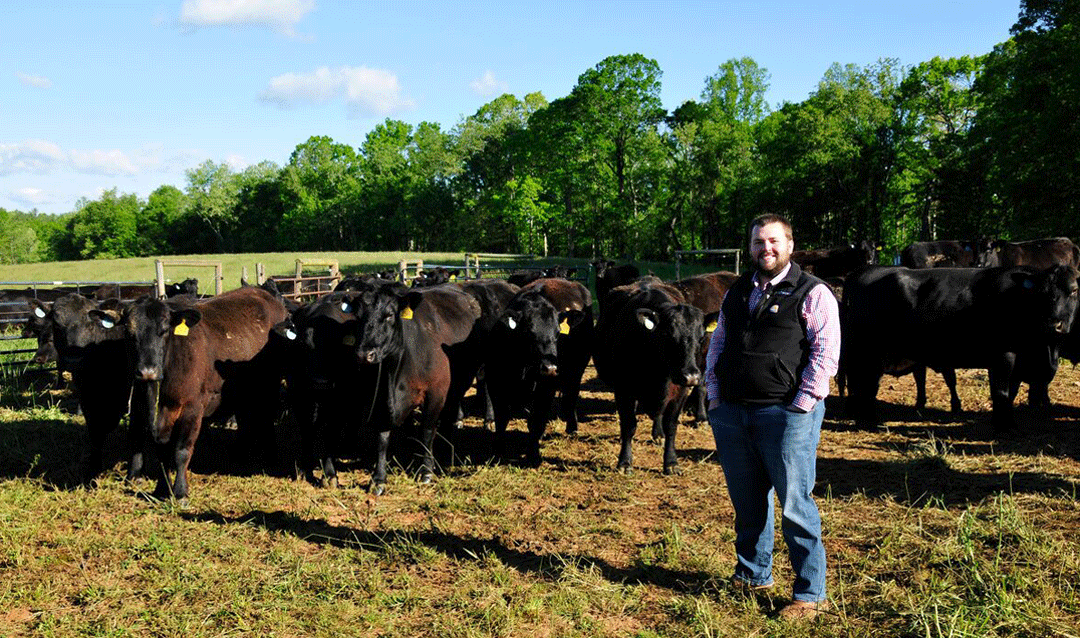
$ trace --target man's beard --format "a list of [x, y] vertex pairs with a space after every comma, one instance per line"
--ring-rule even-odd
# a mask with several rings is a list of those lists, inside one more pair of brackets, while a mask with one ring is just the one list
[[790, 262], [790, 255], [777, 254], [776, 263], [772, 269], [766, 269], [761, 263], [760, 258], [754, 260], [755, 270], [771, 279], [779, 274]]

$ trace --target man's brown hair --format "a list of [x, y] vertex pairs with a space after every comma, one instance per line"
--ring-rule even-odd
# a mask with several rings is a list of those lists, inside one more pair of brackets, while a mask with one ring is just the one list
[[767, 213], [758, 216], [751, 222], [748, 228], [748, 238], [752, 238], [753, 228], [760, 226], [764, 226], [773, 223], [780, 223], [784, 227], [786, 236], [789, 241], [793, 241], [792, 228], [790, 221], [783, 215], [772, 213]]

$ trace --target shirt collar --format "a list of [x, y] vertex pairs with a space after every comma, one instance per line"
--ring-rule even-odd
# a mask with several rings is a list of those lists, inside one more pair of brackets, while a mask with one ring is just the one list
[[766, 282], [760, 282], [760, 272], [754, 276], [753, 281], [755, 288], [764, 289], [765, 285], [770, 285], [774, 287], [780, 283], [789, 273], [791, 268], [791, 261], [773, 278]]

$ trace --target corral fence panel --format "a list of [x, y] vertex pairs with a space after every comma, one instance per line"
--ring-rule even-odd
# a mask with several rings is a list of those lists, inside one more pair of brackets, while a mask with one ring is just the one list
[[[274, 275], [267, 277], [265, 273], [265, 266], [261, 263], [256, 264], [256, 276], [259, 286], [269, 279], [273, 281], [284, 298], [301, 303], [309, 302], [330, 293], [342, 279], [338, 260], [314, 260], [296, 259], [294, 275]], [[325, 268], [327, 274], [319, 275], [304, 274], [305, 269]]]

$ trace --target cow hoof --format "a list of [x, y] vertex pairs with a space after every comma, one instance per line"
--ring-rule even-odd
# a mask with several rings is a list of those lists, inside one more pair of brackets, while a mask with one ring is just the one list
[[385, 492], [385, 483], [378, 483], [372, 482], [369, 487], [369, 493], [375, 496], [382, 496]]
[[339, 486], [339, 482], [336, 476], [330, 477], [324, 477], [319, 481], [320, 487], [332, 489], [337, 489]]
[[494, 420], [484, 420], [484, 429], [491, 432], [496, 432], [495, 422]]
[[621, 464], [617, 467], [617, 471], [621, 474], [626, 475], [633, 475], [633, 470], [632, 466], [626, 465], [621, 465]]
[[576, 423], [567, 423], [565, 432], [567, 436], [575, 436], [578, 432], [578, 427]]
[[458, 420], [454, 422], [453, 427], [454, 430], [459, 430], [463, 428], [464, 424], [462, 420]]
[[532, 454], [528, 454], [524, 461], [525, 466], [531, 468], [537, 468], [542, 464], [542, 460], [539, 454], [534, 455]]
[[433, 482], [434, 477], [432, 473], [428, 472], [425, 472], [420, 475], [419, 480], [420, 484], [429, 484]]
[[663, 474], [667, 476], [678, 476], [683, 474], [683, 470], [677, 465], [666, 465], [663, 469]]

